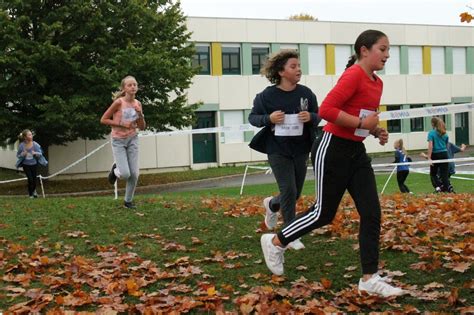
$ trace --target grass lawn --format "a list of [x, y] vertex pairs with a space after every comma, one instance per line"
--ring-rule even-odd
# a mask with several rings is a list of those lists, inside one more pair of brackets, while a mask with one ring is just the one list
[[[55, 198], [37, 199], [1, 197], [0, 202], [0, 311], [37, 312], [68, 310], [80, 311], [155, 312], [173, 311], [203, 313], [225, 310], [244, 313], [301, 312], [353, 312], [392, 311], [400, 313], [435, 311], [458, 313], [473, 307], [474, 274], [472, 268], [474, 207], [473, 184], [453, 182], [459, 194], [424, 194], [432, 190], [426, 175], [410, 174], [407, 183], [416, 195], [392, 194], [397, 190], [394, 178], [381, 198], [384, 217], [381, 240], [381, 270], [394, 278], [395, 283], [407, 290], [408, 294], [397, 298], [385, 299], [358, 295], [355, 286], [360, 275], [357, 239], [358, 217], [349, 198], [345, 197], [334, 223], [301, 238], [307, 248], [301, 251], [287, 251], [285, 258], [285, 275], [281, 277], [271, 276], [264, 263], [259, 243], [263, 210], [261, 202], [264, 197], [277, 191], [274, 184], [245, 187], [243, 198], [238, 196], [239, 187], [180, 193], [137, 195], [137, 211], [127, 210], [110, 197]], [[298, 209], [305, 209], [313, 199], [313, 182], [305, 183], [304, 196], [299, 200]], [[380, 175], [377, 179], [380, 187], [388, 175]]]

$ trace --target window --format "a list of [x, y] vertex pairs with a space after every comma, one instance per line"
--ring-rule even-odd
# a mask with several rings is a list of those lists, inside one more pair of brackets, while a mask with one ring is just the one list
[[[420, 131], [424, 131], [424, 117], [417, 117], [419, 118], [414, 118], [410, 119], [410, 131], [413, 132]], [[423, 105], [410, 105], [410, 109], [418, 108], [422, 108], [425, 106]]]
[[351, 55], [352, 55], [351, 48], [349, 45], [336, 45], [335, 48], [335, 65], [336, 75], [342, 74], [344, 71]]
[[453, 74], [466, 74], [466, 49], [463, 47], [456, 47], [452, 49], [453, 57]]
[[267, 59], [269, 54], [269, 47], [252, 47], [252, 74], [260, 74], [260, 70]]
[[413, 47], [408, 47], [408, 64], [409, 74], [422, 74], [423, 72], [422, 48], [423, 47], [417, 46], [411, 46]]
[[236, 74], [240, 76], [241, 72], [240, 47], [236, 46], [225, 46], [227, 47], [222, 47], [222, 66], [223, 74]]
[[326, 73], [326, 61], [325, 46], [323, 45], [310, 45], [309, 44], [308, 49], [309, 74], [312, 75], [325, 75]]
[[[389, 133], [400, 133], [401, 131], [401, 120], [399, 119], [395, 120], [388, 120], [387, 123], [387, 128]], [[387, 106], [387, 111], [391, 111], [400, 110], [402, 106], [398, 105], [390, 105], [392, 106]]]
[[385, 74], [390, 75], [396, 75], [400, 74], [400, 47], [398, 46], [392, 46], [389, 51], [390, 57], [387, 61], [385, 65]]
[[445, 52], [444, 47], [432, 47], [431, 50], [431, 66], [432, 74], [445, 74]]
[[[243, 111], [235, 110], [237, 111], [223, 111], [223, 123], [222, 121], [223, 126], [233, 126], [242, 125], [244, 116]], [[221, 143], [244, 143], [244, 132], [240, 131], [231, 131], [229, 132], [225, 132], [221, 134]]]
[[200, 74], [205, 75], [209, 75], [210, 73], [210, 46], [208, 45], [196, 45], [196, 52], [192, 60], [192, 66], [195, 67], [200, 67], [199, 75]]

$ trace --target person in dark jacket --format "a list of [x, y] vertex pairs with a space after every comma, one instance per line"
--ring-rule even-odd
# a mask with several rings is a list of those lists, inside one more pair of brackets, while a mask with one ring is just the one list
[[[268, 59], [261, 72], [272, 84], [256, 95], [251, 112], [249, 116], [249, 121], [252, 126], [270, 128], [265, 134], [263, 151], [268, 155], [268, 160], [277, 182], [279, 189], [279, 196], [264, 198], [263, 204], [266, 211], [265, 222], [268, 229], [272, 229], [276, 227], [278, 219], [278, 211], [282, 213], [284, 224], [288, 223], [295, 218], [296, 201], [300, 197], [306, 174], [308, 157], [319, 121], [317, 100], [315, 95], [309, 88], [298, 83], [302, 74], [298, 53], [294, 50], [282, 50]], [[296, 240], [289, 246], [294, 249], [301, 249], [305, 247], [300, 240]]]

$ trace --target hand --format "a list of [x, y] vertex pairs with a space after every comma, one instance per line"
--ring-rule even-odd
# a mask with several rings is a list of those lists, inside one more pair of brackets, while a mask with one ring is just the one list
[[27, 151], [25, 150], [23, 151], [22, 151], [21, 155], [24, 156], [28, 155], [27, 154]]
[[128, 121], [122, 121], [124, 122], [120, 122], [120, 127], [128, 129], [131, 128], [132, 124], [132, 122]]
[[134, 104], [134, 108], [140, 118], [143, 114], [142, 115], [142, 110], [141, 108], [138, 104]]
[[428, 159], [428, 157], [426, 153], [422, 152], [421, 151], [420, 156], [426, 159]]
[[283, 111], [275, 111], [270, 114], [270, 121], [274, 124], [280, 124], [284, 122], [285, 114]]
[[464, 152], [466, 148], [466, 145], [465, 144], [461, 144], [460, 150], [462, 151], [460, 152]]
[[372, 130], [374, 130], [377, 126], [379, 122], [379, 113], [377, 112], [370, 114], [364, 118], [363, 117], [362, 122], [361, 129]]
[[298, 117], [299, 121], [305, 123], [311, 121], [311, 114], [307, 111], [302, 111], [298, 113]]
[[380, 128], [380, 127], [376, 129], [375, 134], [378, 137], [379, 141], [380, 146], [381, 145], [385, 145], [388, 141], [389, 137], [389, 133], [383, 128]]

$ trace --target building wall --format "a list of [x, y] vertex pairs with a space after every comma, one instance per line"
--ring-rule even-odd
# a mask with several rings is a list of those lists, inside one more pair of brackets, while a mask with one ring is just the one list
[[[301, 83], [311, 88], [315, 93], [320, 104], [338, 79], [344, 62], [339, 55], [352, 50], [352, 46], [357, 36], [366, 29], [379, 29], [387, 34], [400, 63], [395, 66], [395, 74], [386, 74], [383, 70], [379, 74], [384, 82], [384, 91], [381, 102], [381, 109], [386, 110], [393, 105], [409, 108], [411, 104], [429, 106], [454, 102], [471, 102], [474, 98], [474, 29], [469, 27], [332, 22], [215, 18], [190, 18], [186, 21], [188, 28], [192, 33], [191, 40], [198, 45], [209, 45], [210, 74], [194, 76], [188, 95], [188, 103], [204, 102], [201, 111], [210, 110], [215, 112], [216, 126], [226, 125], [226, 113], [241, 112], [246, 124], [255, 95], [269, 85], [268, 81], [259, 75], [252, 75], [252, 46], [269, 47], [270, 53], [285, 47], [295, 47], [300, 52], [303, 75]], [[193, 137], [189, 135], [173, 136], [149, 136], [140, 138], [140, 168], [142, 172], [166, 171], [201, 167], [193, 162]], [[205, 165], [219, 165], [265, 161], [266, 155], [250, 150], [248, 144], [253, 132], [244, 132], [241, 142], [228, 143], [226, 137], [220, 134], [216, 138], [217, 161]], [[52, 146], [49, 150], [51, 174], [57, 171], [86, 155], [106, 141], [93, 141], [79, 140], [64, 146]], [[389, 144], [381, 147], [376, 139], [369, 137], [365, 142], [368, 152], [392, 152], [392, 141], [401, 137], [409, 150], [426, 148], [426, 133], [431, 128], [427, 117], [423, 131], [411, 132], [409, 120], [403, 120], [401, 133], [392, 133]], [[108, 171], [113, 161], [110, 144], [97, 153], [68, 170], [66, 174], [73, 176], [101, 176]], [[223, 75], [222, 48], [227, 46], [240, 47], [241, 75]], [[15, 152], [10, 148], [0, 148], [0, 167], [14, 168]], [[455, 57], [460, 53], [459, 47], [466, 56], [465, 72], [458, 74], [459, 64]], [[455, 137], [455, 115], [448, 115], [448, 133], [452, 141]], [[469, 116], [469, 140], [474, 143], [473, 112]], [[414, 64], [413, 53], [418, 59], [419, 74], [412, 74], [410, 68]], [[432, 69], [443, 69], [438, 62], [444, 63], [444, 74], [431, 74]], [[436, 52], [444, 56], [444, 60], [439, 60], [431, 53], [437, 46]], [[316, 60], [318, 53], [324, 54]], [[315, 71], [324, 73], [311, 74]]]

